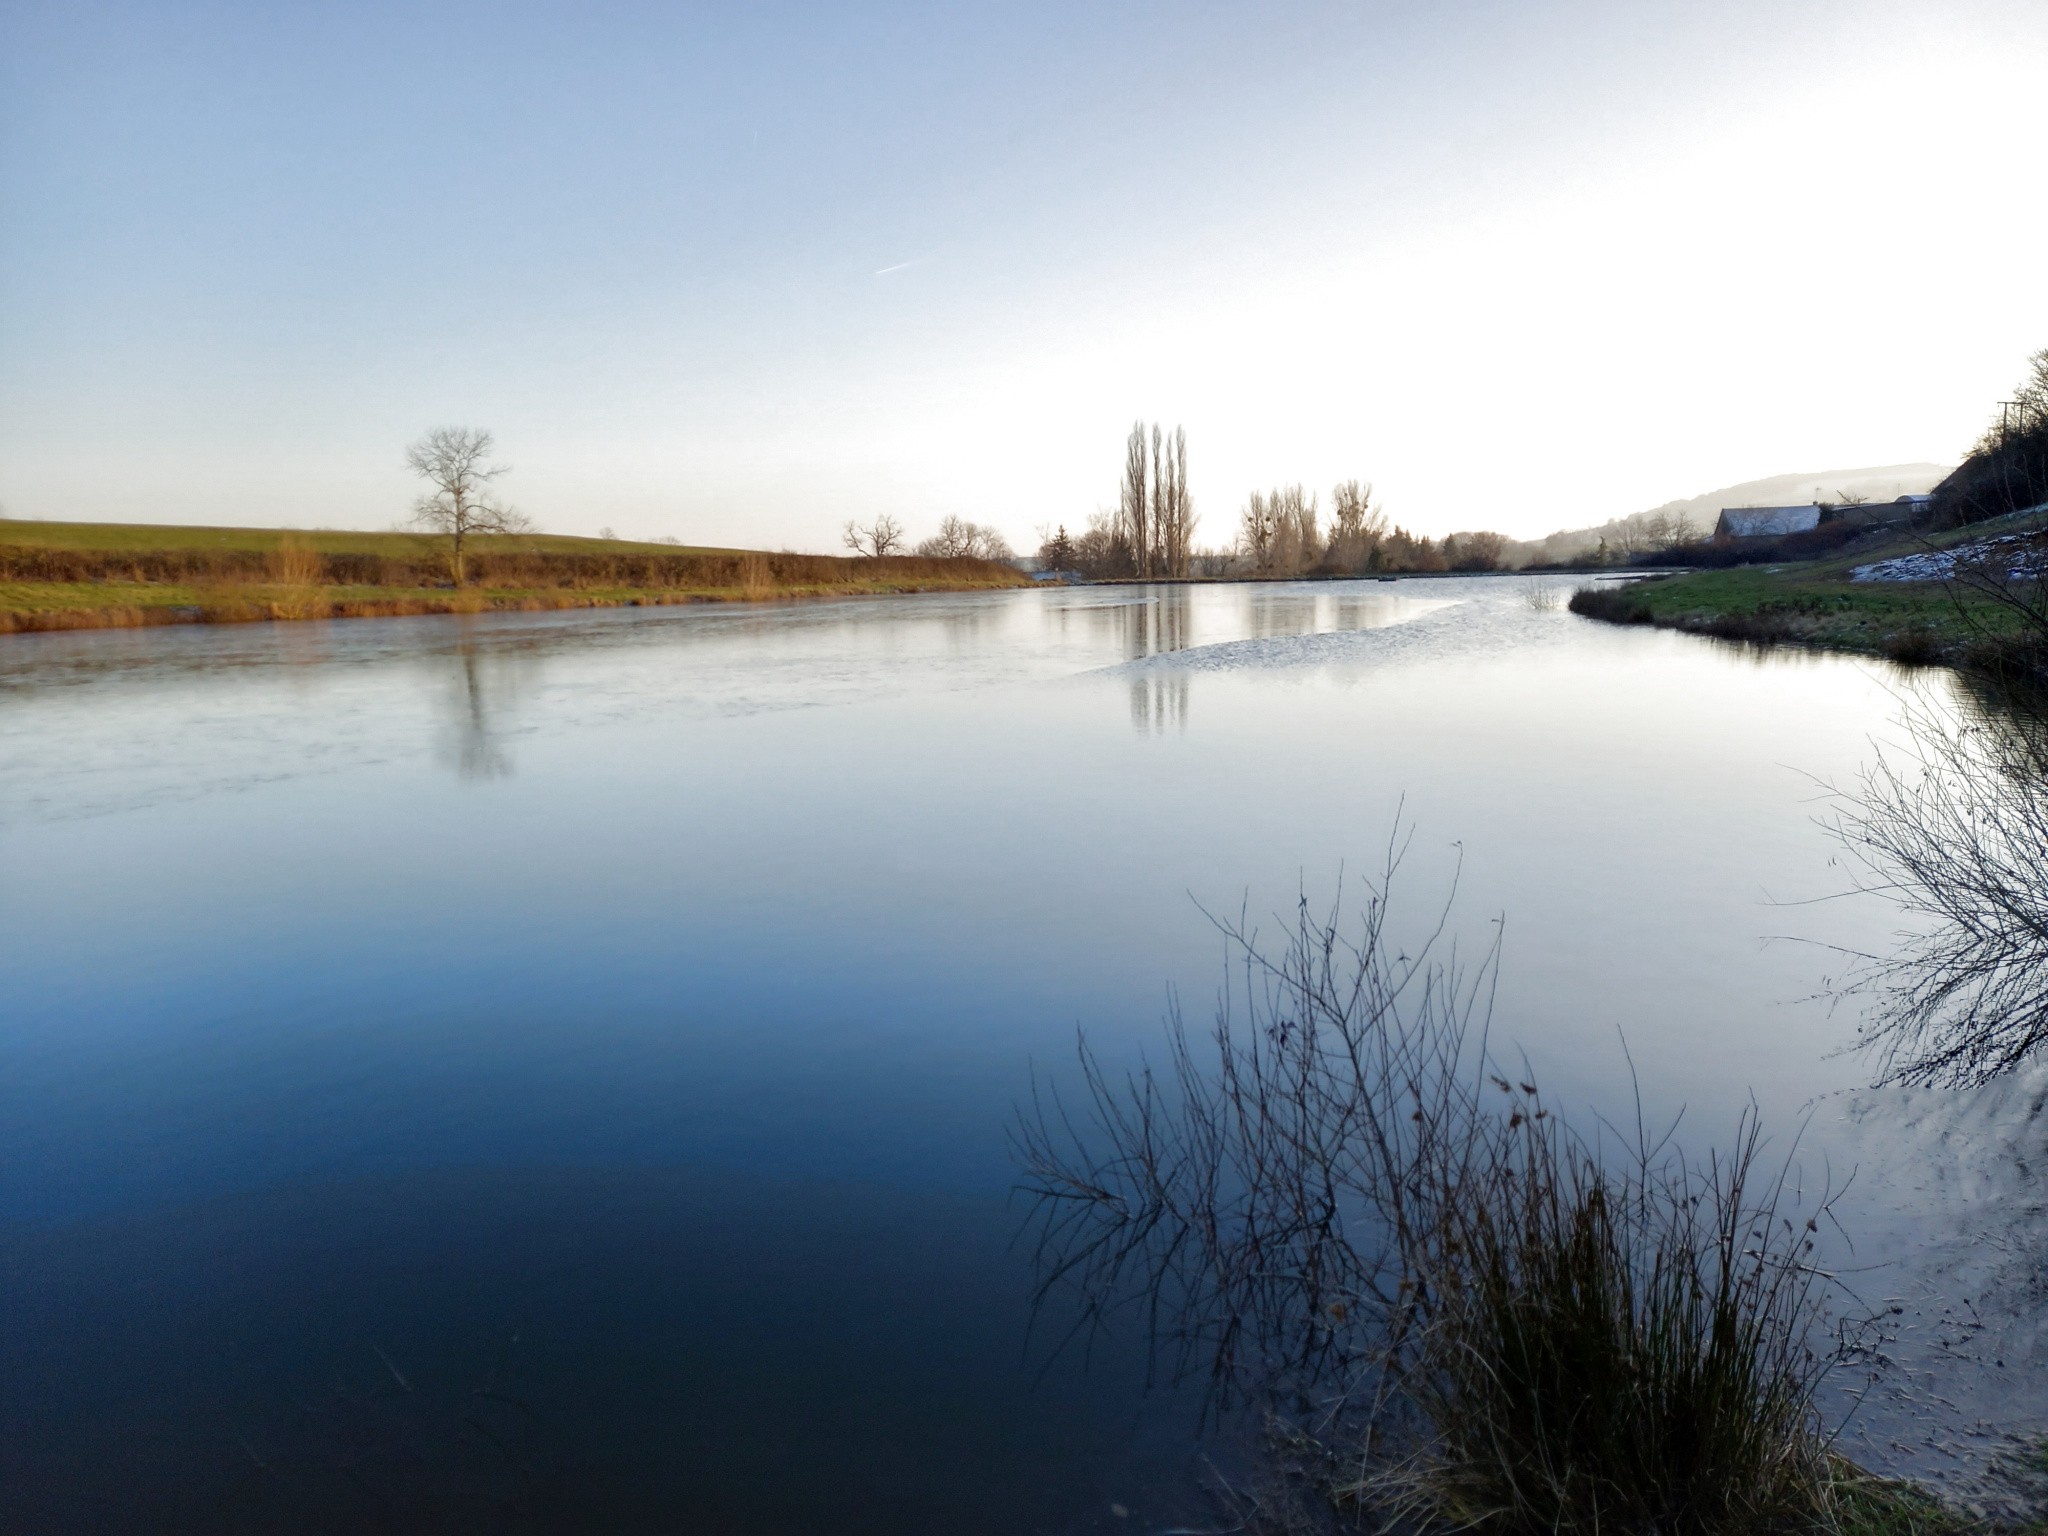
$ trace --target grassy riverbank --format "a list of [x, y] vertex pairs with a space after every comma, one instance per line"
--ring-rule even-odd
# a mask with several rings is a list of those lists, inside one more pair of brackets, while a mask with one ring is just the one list
[[910, 592], [979, 590], [1029, 585], [1029, 578], [1004, 564], [979, 560], [894, 557], [876, 560], [534, 535], [476, 537], [465, 544], [467, 583], [455, 585], [445, 539], [398, 533], [0, 521], [0, 634], [50, 630], [615, 606], [648, 606], [707, 601], [759, 601]]
[[[1883, 560], [1944, 549], [2021, 529], [2022, 522], [2005, 519], [1940, 534], [1871, 539], [1811, 561], [1717, 569], [1583, 588], [1571, 598], [1571, 611], [1610, 622], [1653, 625], [1737, 641], [1795, 645], [1884, 656], [1907, 663], [1968, 664], [2021, 630], [2020, 618], [2010, 607], [1960, 585], [1941, 581], [1852, 581], [1852, 569]], [[2031, 514], [2024, 526], [2038, 526], [2041, 517]]]

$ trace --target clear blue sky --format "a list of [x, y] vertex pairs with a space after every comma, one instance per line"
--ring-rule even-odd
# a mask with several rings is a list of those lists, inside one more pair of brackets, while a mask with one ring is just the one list
[[919, 533], [948, 511], [998, 523], [1018, 542], [1112, 500], [1122, 435], [1136, 415], [1186, 423], [1203, 540], [1224, 540], [1250, 488], [1371, 478], [1396, 516], [1431, 533], [1484, 525], [1530, 535], [1772, 472], [1956, 457], [2048, 334], [2048, 299], [2034, 275], [2048, 222], [2034, 167], [2048, 6], [2023, 3], [1496, 3], [1179, 5], [109, 4], [15, 0], [0, 9], [0, 507], [25, 516], [384, 526], [405, 513], [404, 443], [438, 423], [493, 428], [519, 504], [556, 529], [828, 549], [843, 518], [892, 510]]

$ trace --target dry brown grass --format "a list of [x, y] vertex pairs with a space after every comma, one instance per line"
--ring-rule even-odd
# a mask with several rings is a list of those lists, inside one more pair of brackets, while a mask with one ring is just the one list
[[277, 584], [288, 587], [312, 587], [321, 584], [326, 578], [325, 560], [301, 537], [288, 535], [280, 541], [270, 558], [270, 575]]
[[303, 538], [288, 535], [280, 541], [270, 560], [270, 576], [280, 591], [273, 604], [279, 618], [304, 619], [325, 616], [329, 607], [319, 588], [326, 575], [326, 563]]
[[747, 554], [741, 561], [739, 590], [746, 601], [761, 601], [773, 596], [775, 588], [774, 575], [767, 556], [759, 554]]
[[[647, 590], [734, 591], [753, 584], [779, 591], [801, 588], [860, 590], [918, 589], [941, 584], [958, 587], [1010, 587], [1028, 585], [1030, 579], [1006, 564], [975, 559], [895, 556], [877, 560], [832, 556], [750, 552], [718, 553], [512, 551], [474, 553], [466, 559], [472, 584], [487, 589]], [[0, 583], [206, 583], [418, 588], [453, 585], [445, 552], [422, 540], [397, 553], [321, 553], [302, 541], [287, 540], [266, 550], [193, 548], [140, 551], [56, 548], [0, 542]]]
[[0, 634], [71, 629], [548, 609], [1001, 588], [1029, 585], [1029, 579], [1006, 565], [978, 560], [894, 557], [880, 561], [758, 552], [486, 551], [468, 558], [470, 585], [454, 586], [445, 554], [424, 540], [393, 546], [393, 552], [323, 552], [302, 536], [285, 536], [267, 548], [83, 549], [0, 543]]

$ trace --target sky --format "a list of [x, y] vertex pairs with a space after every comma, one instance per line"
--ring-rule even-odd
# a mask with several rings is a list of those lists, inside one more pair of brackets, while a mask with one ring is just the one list
[[473, 425], [495, 433], [509, 497], [549, 531], [827, 551], [847, 519], [893, 514], [917, 537], [950, 513], [997, 525], [1021, 548], [1112, 503], [1131, 421], [1185, 425], [1200, 544], [1227, 544], [1248, 491], [1366, 479], [1394, 519], [1427, 534], [1487, 526], [1524, 538], [1775, 473], [1958, 458], [2048, 338], [2048, 206], [2035, 183], [2048, 8], [2037, 0], [1411, 3], [1069, 4], [240, 3], [11, 0], [0, 11], [0, 511], [41, 518], [378, 528], [407, 515], [406, 444], [430, 426]]

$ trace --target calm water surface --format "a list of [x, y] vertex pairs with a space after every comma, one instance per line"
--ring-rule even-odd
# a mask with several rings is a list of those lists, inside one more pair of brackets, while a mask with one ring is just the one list
[[1401, 907], [1420, 931], [1452, 889], [1463, 942], [1503, 944], [1495, 1037], [1525, 1051], [1555, 1098], [1633, 1115], [1625, 1036], [1648, 1112], [1711, 1142], [1751, 1096], [1815, 1172], [1859, 1170], [1844, 1208], [1865, 1290], [1902, 1298], [1896, 1369], [1856, 1421], [1861, 1455], [1937, 1473], [2041, 1405], [2040, 1217], [2026, 1128], [2046, 1083], [1966, 1095], [1866, 1094], [1850, 1013], [1819, 1002], [1836, 946], [1882, 946], [1897, 919], [1847, 886], [1817, 818], [1821, 781], [1852, 779], [1912, 683], [1853, 659], [1753, 657], [1682, 636], [1606, 628], [1529, 604], [1525, 579], [1053, 591], [854, 602], [8, 638], [0, 656], [0, 1526], [8, 1530], [1155, 1531], [1200, 1515], [1193, 1399], [1146, 1383], [1141, 1341], [1110, 1339], [1088, 1364], [1026, 1343], [1029, 1283], [1004, 1132], [1033, 1071], [1064, 1073], [1078, 1026], [1114, 1057], [1154, 1041], [1171, 989], [1198, 1015], [1218, 984], [1221, 943], [1202, 910], [1277, 914], [1379, 868], [1397, 824], [1412, 830]]

